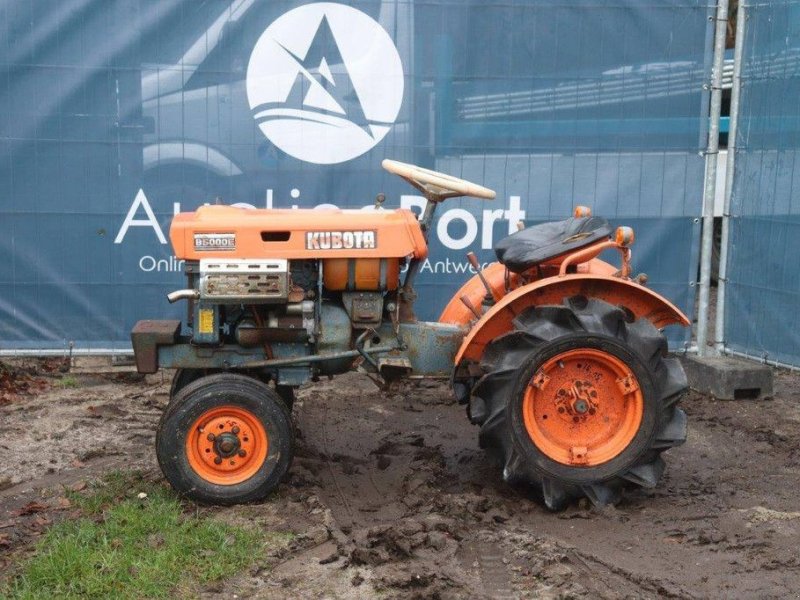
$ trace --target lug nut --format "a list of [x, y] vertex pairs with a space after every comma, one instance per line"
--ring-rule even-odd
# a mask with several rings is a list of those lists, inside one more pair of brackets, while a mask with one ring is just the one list
[[218, 465], [222, 463], [222, 458], [218, 456], [214, 458], [214, 463]]
[[238, 426], [234, 425], [231, 430], [231, 431], [234, 435], [238, 434], [240, 430]]
[[238, 452], [238, 456], [241, 457], [245, 457], [247, 453], [246, 450], [242, 449], [241, 448]]
[[215, 441], [215, 437], [214, 433], [209, 433], [207, 436], [207, 440], [211, 442]]

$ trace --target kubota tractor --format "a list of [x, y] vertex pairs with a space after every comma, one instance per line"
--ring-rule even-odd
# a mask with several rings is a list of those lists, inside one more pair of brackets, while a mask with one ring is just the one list
[[[419, 322], [414, 315], [414, 281], [427, 254], [426, 239], [438, 204], [457, 195], [493, 199], [495, 192], [470, 182], [408, 164], [385, 160], [382, 167], [404, 178], [428, 199], [420, 219], [409, 210], [257, 210], [208, 205], [175, 217], [169, 233], [176, 256], [184, 261], [188, 287], [169, 294], [169, 301], [188, 300], [187, 325], [175, 320], [139, 321], [131, 334], [139, 372], [152, 373], [163, 367], [177, 369], [157, 435], [157, 460], [175, 490], [199, 501], [227, 504], [257, 500], [276, 487], [291, 466], [293, 442], [291, 412], [294, 388], [324, 375], [331, 376], [357, 368], [385, 385], [402, 377], [448, 377], [471, 422], [480, 426], [479, 444], [501, 461], [504, 480], [536, 489], [549, 509], [558, 509], [574, 498], [586, 496], [598, 505], [616, 501], [626, 485], [655, 486], [665, 467], [660, 453], [686, 440], [686, 414], [675, 405], [688, 385], [678, 360], [668, 356], [663, 327], [689, 323], [674, 305], [645, 286], [646, 276], [631, 277], [630, 252], [634, 232], [624, 226], [612, 231], [608, 222], [579, 207], [574, 218], [523, 229], [496, 244], [497, 261], [481, 271], [473, 254], [469, 259], [478, 272], [455, 295], [436, 322]], [[619, 251], [620, 266], [614, 266], [596, 257], [607, 249]]]

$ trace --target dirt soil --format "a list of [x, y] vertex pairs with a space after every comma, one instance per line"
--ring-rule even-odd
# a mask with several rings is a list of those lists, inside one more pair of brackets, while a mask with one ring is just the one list
[[[477, 432], [442, 383], [410, 383], [391, 393], [382, 393], [365, 377], [350, 375], [301, 389], [293, 412], [297, 429], [296, 457], [288, 481], [264, 503], [241, 507], [200, 509], [220, 517], [298, 534], [290, 546], [268, 550], [248, 572], [203, 592], [204, 597], [336, 598], [633, 598], [678, 597], [779, 598], [800, 590], [800, 503], [795, 490], [800, 489], [800, 375], [777, 371], [775, 400], [723, 402], [691, 393], [682, 403], [691, 418], [688, 443], [667, 453], [668, 470], [658, 489], [630, 493], [618, 507], [599, 510], [580, 503], [555, 514], [503, 483], [498, 470], [477, 446]], [[76, 387], [60, 386], [46, 368], [39, 380], [0, 406], [0, 574], [54, 521], [71, 514], [62, 496], [65, 485], [77, 489], [110, 469], [140, 468], [159, 478], [153, 447], [155, 427], [167, 399], [169, 377], [79, 376]]]

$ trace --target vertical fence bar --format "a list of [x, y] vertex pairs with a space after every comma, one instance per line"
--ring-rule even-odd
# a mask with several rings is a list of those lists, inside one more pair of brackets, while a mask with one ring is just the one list
[[713, 242], [713, 215], [719, 142], [719, 128], [722, 94], [721, 83], [727, 25], [728, 0], [719, 0], [716, 13], [713, 64], [711, 83], [710, 123], [706, 153], [706, 164], [703, 203], [703, 219], [699, 300], [697, 330], [697, 351], [699, 356], [707, 356], [708, 322], [710, 280]]
[[745, 30], [746, 10], [745, 4], [740, 2], [737, 9], [737, 17], [735, 37], [733, 74], [730, 107], [730, 123], [729, 127], [724, 202], [721, 226], [721, 239], [716, 308], [715, 329], [715, 348], [718, 353], [723, 353], [725, 344], [725, 313], [730, 216], [734, 177], [737, 130], [738, 125], [742, 62]]

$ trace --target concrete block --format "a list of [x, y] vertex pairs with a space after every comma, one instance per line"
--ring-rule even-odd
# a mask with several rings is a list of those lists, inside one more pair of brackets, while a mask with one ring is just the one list
[[755, 400], [773, 397], [773, 373], [770, 367], [741, 359], [729, 357], [703, 357], [685, 356], [682, 361], [691, 389], [724, 400]]

